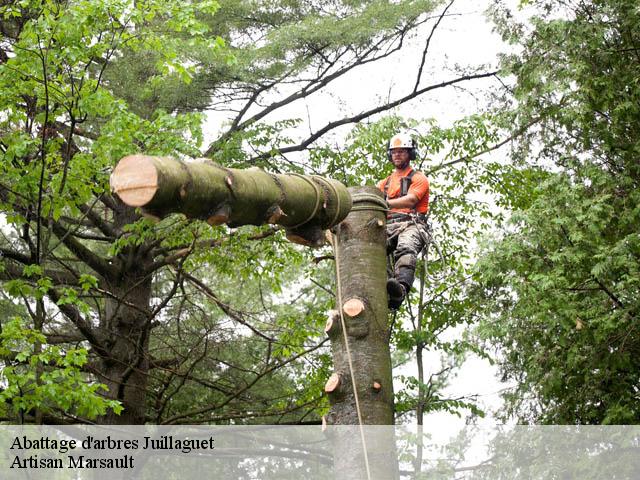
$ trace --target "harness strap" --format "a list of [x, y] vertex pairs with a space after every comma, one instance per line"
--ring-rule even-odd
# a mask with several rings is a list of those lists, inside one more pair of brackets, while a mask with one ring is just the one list
[[[399, 195], [392, 198], [397, 198], [408, 194], [409, 189], [412, 182], [412, 178], [416, 172], [415, 170], [411, 169], [411, 171], [406, 175], [400, 178], [400, 190]], [[385, 200], [388, 200], [388, 192], [391, 175], [385, 179], [384, 187], [383, 191]], [[410, 210], [413, 213], [417, 213], [416, 206]]]

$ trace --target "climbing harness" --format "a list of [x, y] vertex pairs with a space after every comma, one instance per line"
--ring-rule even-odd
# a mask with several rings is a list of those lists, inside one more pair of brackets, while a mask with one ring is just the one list
[[[412, 182], [412, 179], [416, 172], [416, 170], [411, 169], [411, 171], [406, 175], [400, 178], [400, 189], [398, 197], [393, 197], [396, 198], [401, 197], [407, 195]], [[387, 200], [388, 198], [388, 192], [391, 175], [385, 179], [383, 194], [384, 192], [384, 199]], [[411, 210], [412, 212], [416, 212], [415, 206]]]

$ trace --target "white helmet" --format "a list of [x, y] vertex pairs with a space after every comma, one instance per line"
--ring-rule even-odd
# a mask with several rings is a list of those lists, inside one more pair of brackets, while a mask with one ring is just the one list
[[410, 150], [410, 159], [413, 160], [417, 157], [417, 144], [415, 140], [407, 133], [398, 133], [391, 138], [388, 143], [387, 150], [388, 158], [391, 159], [391, 150], [401, 148], [405, 148]]

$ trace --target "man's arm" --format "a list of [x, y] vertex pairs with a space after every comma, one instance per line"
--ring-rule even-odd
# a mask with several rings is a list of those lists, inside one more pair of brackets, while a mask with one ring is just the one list
[[417, 196], [411, 192], [406, 195], [398, 198], [393, 199], [389, 199], [388, 202], [390, 208], [412, 208], [417, 204], [419, 200]]

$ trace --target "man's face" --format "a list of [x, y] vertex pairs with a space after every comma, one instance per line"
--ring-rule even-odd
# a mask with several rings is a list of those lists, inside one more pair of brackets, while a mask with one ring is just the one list
[[410, 157], [410, 150], [406, 148], [396, 148], [391, 150], [391, 161], [396, 168], [403, 168], [409, 163]]

